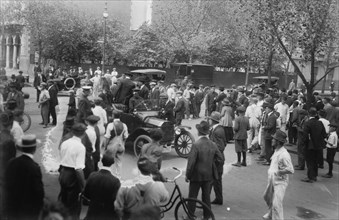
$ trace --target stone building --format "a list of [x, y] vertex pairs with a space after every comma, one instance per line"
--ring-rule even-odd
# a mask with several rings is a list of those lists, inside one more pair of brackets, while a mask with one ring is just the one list
[[[30, 61], [30, 57], [31, 51], [29, 43], [29, 37], [26, 30], [23, 25], [17, 24], [8, 24], [1, 27], [3, 34], [0, 35], [0, 66], [5, 67], [7, 74], [17, 73], [19, 69], [23, 71], [28, 74], [30, 67], [31, 62]], [[34, 64], [34, 59], [33, 62]]]

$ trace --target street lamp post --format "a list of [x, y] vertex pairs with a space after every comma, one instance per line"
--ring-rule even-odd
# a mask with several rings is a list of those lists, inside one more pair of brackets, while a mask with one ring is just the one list
[[105, 9], [103, 13], [104, 23], [104, 34], [103, 49], [103, 55], [102, 68], [102, 72], [105, 73], [105, 56], [106, 58], [105, 53], [106, 37], [106, 21], [108, 17], [107, 6], [107, 2], [105, 2]]

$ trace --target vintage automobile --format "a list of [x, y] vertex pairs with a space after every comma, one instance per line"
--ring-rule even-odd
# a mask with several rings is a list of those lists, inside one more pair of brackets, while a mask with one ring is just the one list
[[164, 148], [164, 152], [170, 152], [173, 146], [180, 157], [187, 158], [191, 151], [192, 145], [194, 142], [194, 138], [192, 134], [187, 130], [192, 129], [187, 126], [176, 126], [171, 122], [165, 119], [159, 118], [159, 107], [155, 108], [151, 100], [144, 100], [135, 110], [133, 113], [121, 113], [120, 120], [127, 125], [129, 132], [129, 136], [125, 142], [132, 142], [135, 155], [137, 158], [140, 154], [142, 146], [147, 143], [151, 142], [151, 138], [149, 136], [149, 131], [153, 128], [160, 128], [163, 132], [164, 135], [160, 143], [161, 143]]
[[137, 81], [145, 81], [143, 82], [148, 83], [153, 80], [159, 81], [157, 80], [163, 80], [165, 79], [166, 71], [155, 69], [136, 69], [138, 70], [133, 70], [129, 72], [132, 74], [132, 80]]

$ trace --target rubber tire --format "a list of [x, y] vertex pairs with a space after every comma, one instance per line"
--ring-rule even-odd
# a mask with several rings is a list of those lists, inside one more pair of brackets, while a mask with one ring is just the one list
[[[193, 136], [190, 132], [186, 131], [183, 131], [181, 134], [176, 137], [174, 147], [175, 145], [175, 149], [178, 155], [183, 158], [187, 158], [190, 154], [192, 147], [192, 146], [194, 142], [195, 141]], [[191, 141], [191, 145], [188, 153], [183, 153], [180, 151], [180, 147], [178, 145], [178, 141], [181, 136], [182, 136], [184, 135], [188, 136]]]
[[141, 135], [137, 137], [134, 142], [133, 147], [135, 156], [138, 157], [140, 156], [141, 149], [142, 145], [141, 147], [137, 146], [137, 143], [142, 139], [147, 141], [145, 142], [144, 140], [144, 144], [152, 142], [152, 139], [147, 135]]
[[[73, 89], [76, 85], [76, 82], [74, 78], [70, 77], [68, 78], [66, 78], [64, 82], [64, 85], [65, 89], [69, 90]], [[68, 87], [66, 86], [66, 82], [70, 80], [74, 81], [73, 82], [73, 86], [72, 87]]]
[[31, 125], [31, 118], [28, 114], [24, 112], [22, 118], [23, 118], [23, 122], [20, 123], [20, 125], [24, 132], [26, 132], [28, 129], [29, 131], [29, 129]]
[[[206, 204], [199, 200], [194, 198], [184, 198], [183, 201], [179, 201], [176, 206], [175, 209], [175, 219], [178, 220], [179, 220], [178, 211], [180, 206], [183, 206], [183, 202], [188, 203], [186, 202], [191, 201], [197, 203], [201, 204], [200, 205], [199, 208], [195, 208], [198, 209], [202, 209], [202, 207], [204, 207], [209, 210], [211, 217], [209, 219], [215, 220], [215, 219], [214, 215], [212, 211]], [[188, 213], [186, 211], [186, 213], [188, 217]]]

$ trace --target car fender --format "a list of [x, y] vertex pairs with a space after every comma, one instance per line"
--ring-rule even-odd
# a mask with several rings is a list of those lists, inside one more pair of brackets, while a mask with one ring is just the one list
[[133, 133], [129, 134], [128, 138], [127, 138], [126, 142], [134, 142], [137, 137], [141, 135], [149, 135], [149, 130], [150, 132], [151, 128], [140, 127], [133, 131]]

